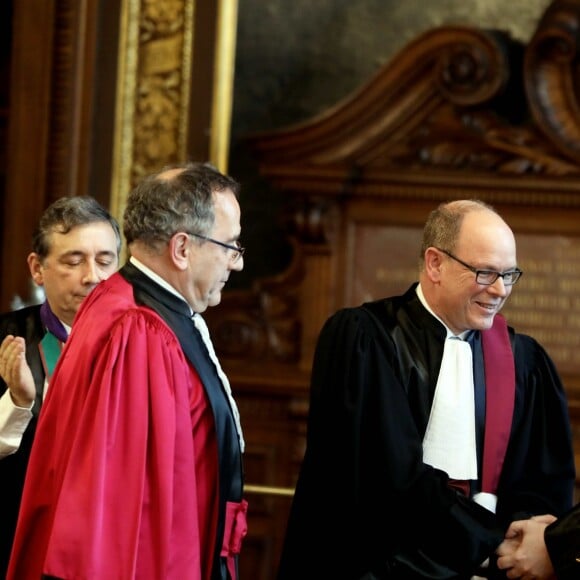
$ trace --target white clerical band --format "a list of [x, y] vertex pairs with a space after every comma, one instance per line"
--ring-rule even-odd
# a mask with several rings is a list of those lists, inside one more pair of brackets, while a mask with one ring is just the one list
[[429, 420], [423, 442], [424, 462], [446, 472], [451, 479], [462, 480], [478, 480], [476, 446], [474, 388], [472, 354], [470, 344], [457, 337], [450, 336], [445, 340], [444, 351]]
[[221, 381], [230, 405], [238, 434], [241, 451], [244, 452], [245, 443], [243, 436], [238, 407], [234, 399], [228, 377], [223, 370], [215, 352], [211, 339], [207, 325], [205, 320], [197, 313], [193, 315], [192, 319], [202, 338], [208, 350], [210, 357], [216, 368], [216, 370]]

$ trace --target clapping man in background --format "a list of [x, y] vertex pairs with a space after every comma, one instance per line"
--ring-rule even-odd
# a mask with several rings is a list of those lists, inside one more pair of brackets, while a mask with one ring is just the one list
[[107, 278], [117, 270], [121, 241], [120, 229], [115, 219], [91, 196], [63, 197], [49, 206], [42, 215], [33, 237], [32, 250], [27, 259], [33, 282], [44, 289], [45, 301], [41, 304], [27, 307], [0, 315], [0, 479], [3, 489], [0, 505], [0, 578], [5, 577], [14, 534], [27, 465], [39, 415], [49, 379], [63, 345], [66, 341], [76, 313], [82, 302], [99, 282]]

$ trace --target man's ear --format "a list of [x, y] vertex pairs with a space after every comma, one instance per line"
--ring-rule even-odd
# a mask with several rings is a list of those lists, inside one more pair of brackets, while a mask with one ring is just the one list
[[192, 246], [190, 238], [185, 232], [178, 232], [172, 236], [168, 244], [168, 249], [170, 258], [173, 263], [179, 270], [183, 270], [187, 269], [189, 265], [188, 258], [192, 250]]
[[44, 282], [43, 277], [42, 264], [39, 256], [34, 251], [28, 255], [27, 260], [28, 265], [31, 276], [35, 284], [42, 286]]
[[429, 279], [434, 282], [438, 282], [440, 280], [443, 262], [443, 258], [442, 253], [437, 250], [433, 247], [428, 247], [425, 253], [424, 259], [425, 267], [425, 271]]

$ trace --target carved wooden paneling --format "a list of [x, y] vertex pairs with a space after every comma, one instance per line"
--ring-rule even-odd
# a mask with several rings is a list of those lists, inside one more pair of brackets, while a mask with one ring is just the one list
[[[412, 41], [357, 92], [310, 121], [250, 138], [263, 175], [287, 197], [287, 231], [295, 246], [292, 267], [275, 278], [257, 282], [252, 290], [225, 294], [220, 308], [206, 313], [216, 344], [238, 396], [243, 399], [249, 430], [247, 453], [252, 465], [247, 483], [292, 487], [303, 454], [308, 402], [308, 379], [316, 338], [325, 319], [338, 308], [402, 291], [416, 279], [422, 226], [429, 212], [441, 201], [469, 197], [480, 198], [494, 205], [511, 225], [518, 241], [518, 259], [526, 273], [505, 307], [506, 318], [519, 330], [537, 336], [552, 355], [561, 373], [568, 393], [578, 460], [580, 456], [580, 359], [577, 344], [580, 339], [580, 109], [577, 92], [579, 63], [577, 33], [580, 28], [580, 0], [555, 0], [548, 8], [527, 46], [500, 32], [451, 25], [430, 30]], [[257, 529], [250, 529], [250, 542], [259, 542], [263, 532], [283, 527], [286, 511], [273, 515], [261, 504]], [[274, 422], [250, 412], [265, 397], [280, 403]], [[271, 561], [271, 545], [261, 544]], [[269, 572], [260, 578], [274, 578], [275, 565]]]

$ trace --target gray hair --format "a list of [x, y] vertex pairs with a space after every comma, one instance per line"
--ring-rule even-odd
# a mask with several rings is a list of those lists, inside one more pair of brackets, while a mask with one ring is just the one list
[[43, 213], [33, 234], [32, 243], [32, 250], [38, 255], [41, 260], [47, 257], [51, 250], [50, 241], [51, 234], [55, 232], [65, 235], [78, 226], [101, 222], [109, 223], [115, 233], [117, 244], [117, 254], [120, 253], [122, 241], [119, 224], [111, 214], [91, 196], [67, 196], [59, 199], [51, 204]]
[[[215, 220], [213, 193], [230, 189], [237, 198], [241, 187], [234, 179], [221, 173], [209, 163], [188, 162], [165, 167], [160, 171], [143, 179], [129, 194], [124, 214], [123, 229], [127, 244], [138, 240], [155, 249], [159, 243], [166, 242], [178, 231], [202, 235], [206, 235], [210, 232]], [[173, 169], [181, 170], [169, 175], [163, 175]]]

